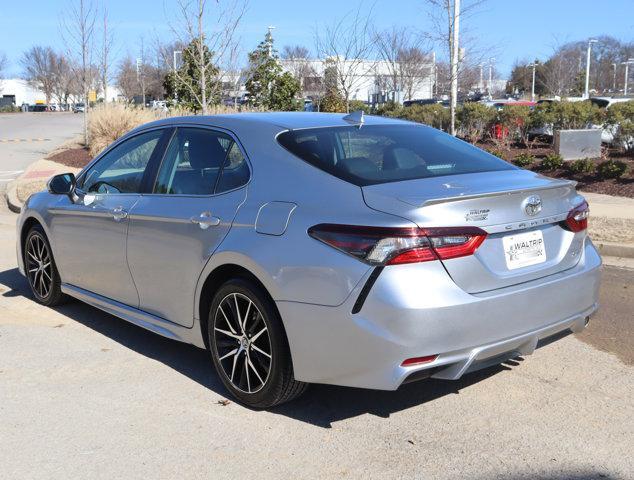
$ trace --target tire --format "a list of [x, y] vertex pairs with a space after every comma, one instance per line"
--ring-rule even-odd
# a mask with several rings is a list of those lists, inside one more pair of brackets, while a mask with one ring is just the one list
[[24, 264], [26, 274], [34, 299], [39, 303], [46, 306], [52, 307], [66, 302], [68, 298], [61, 292], [61, 281], [53, 256], [51, 247], [43, 228], [39, 225], [35, 225], [29, 231], [27, 235], [23, 246]]
[[[289, 348], [282, 322], [272, 301], [264, 291], [249, 280], [237, 278], [228, 281], [221, 286], [214, 296], [208, 318], [208, 339], [212, 360], [220, 379], [235, 399], [248, 406], [255, 408], [268, 408], [291, 400], [302, 394], [309, 385], [295, 380]], [[242, 318], [242, 325], [237, 318]]]

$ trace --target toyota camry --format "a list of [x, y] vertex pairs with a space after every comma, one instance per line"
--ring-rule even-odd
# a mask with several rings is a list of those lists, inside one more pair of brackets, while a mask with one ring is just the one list
[[431, 377], [451, 380], [520, 355], [529, 355], [542, 345], [584, 328], [597, 307], [601, 260], [587, 233], [589, 206], [570, 181], [552, 179], [516, 167], [465, 142], [425, 125], [357, 113], [351, 115], [310, 113], [265, 113], [169, 118], [138, 127], [109, 146], [77, 175], [63, 174], [50, 179], [47, 191], [30, 196], [19, 217], [17, 255], [21, 272], [27, 277], [36, 302], [53, 307], [71, 296], [160, 335], [207, 349], [220, 379], [235, 398], [251, 407], [266, 408], [298, 397], [311, 382], [394, 391], [404, 383]]

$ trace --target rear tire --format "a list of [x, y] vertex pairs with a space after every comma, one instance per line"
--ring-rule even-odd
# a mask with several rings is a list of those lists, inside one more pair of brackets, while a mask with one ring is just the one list
[[61, 281], [53, 256], [51, 247], [43, 228], [39, 225], [35, 225], [29, 231], [27, 235], [23, 246], [24, 266], [26, 274], [34, 299], [39, 303], [46, 306], [52, 307], [66, 302], [68, 297], [61, 292]]
[[245, 279], [237, 278], [228, 281], [219, 288], [212, 301], [208, 319], [208, 333], [209, 347], [214, 365], [223, 384], [239, 402], [254, 408], [267, 408], [292, 400], [303, 393], [309, 385], [294, 379], [291, 357], [283, 325], [276, 308], [265, 292], [252, 282]]

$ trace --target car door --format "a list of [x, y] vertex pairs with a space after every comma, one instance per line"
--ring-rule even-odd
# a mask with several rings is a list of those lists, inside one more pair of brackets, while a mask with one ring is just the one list
[[229, 133], [206, 128], [180, 127], [175, 132], [159, 169], [152, 194], [142, 196], [130, 212], [127, 253], [131, 273], [138, 290], [141, 310], [188, 327], [193, 325], [195, 288], [203, 267], [228, 232], [239, 207], [246, 198], [246, 187], [250, 173], [249, 166], [241, 147]]
[[77, 197], [74, 201], [64, 196], [54, 208], [50, 209], [51, 218], [50, 223], [56, 258], [62, 281], [100, 295], [134, 307], [138, 306], [138, 296], [126, 259], [126, 238], [130, 211], [148, 182], [147, 178], [152, 158], [161, 149], [161, 138], [171, 133], [163, 129], [155, 129], [132, 137], [116, 145], [91, 166], [78, 180]]

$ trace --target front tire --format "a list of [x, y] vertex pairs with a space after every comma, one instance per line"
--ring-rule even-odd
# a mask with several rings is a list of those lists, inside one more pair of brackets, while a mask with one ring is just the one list
[[50, 244], [43, 229], [40, 225], [35, 225], [29, 231], [26, 237], [23, 248], [24, 258], [24, 266], [27, 278], [33, 295], [36, 301], [41, 304], [50, 307], [62, 304], [68, 299], [61, 291], [61, 281], [53, 256]]
[[214, 296], [208, 317], [208, 338], [212, 359], [218, 374], [224, 385], [238, 401], [254, 408], [266, 408], [292, 400], [304, 392], [308, 385], [294, 379], [290, 352], [281, 320], [275, 306], [262, 289], [246, 279], [232, 279], [221, 286]]

